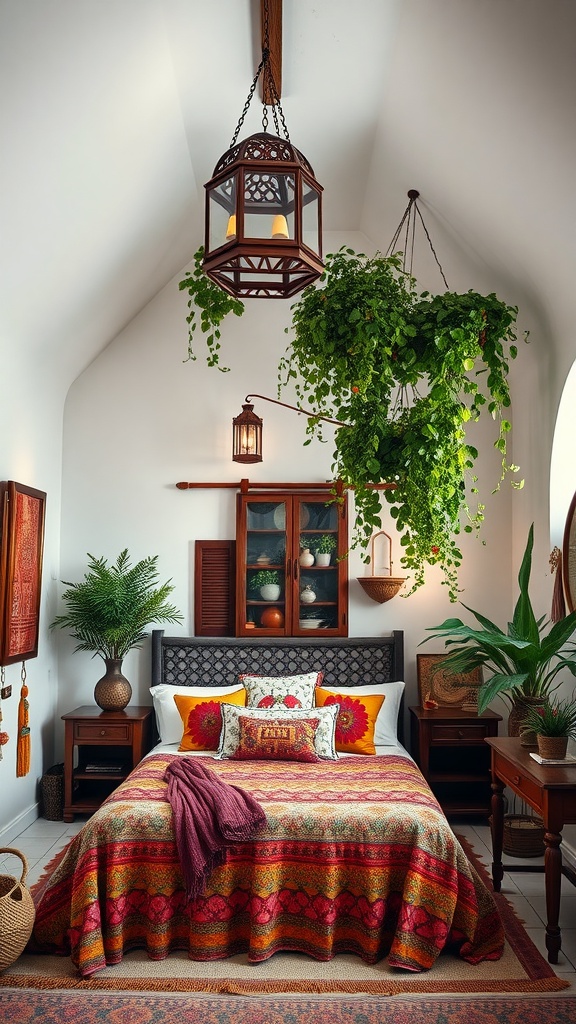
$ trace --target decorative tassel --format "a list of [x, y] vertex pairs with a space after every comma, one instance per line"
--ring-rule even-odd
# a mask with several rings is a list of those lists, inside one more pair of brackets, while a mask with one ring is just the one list
[[22, 682], [18, 712], [17, 764], [16, 776], [21, 777], [27, 775], [30, 770], [30, 738], [29, 715], [28, 688], [26, 684], [26, 673], [25, 664], [24, 660], [22, 664], [21, 677]]
[[551, 614], [551, 618], [554, 623], [561, 621], [566, 615], [566, 610], [563, 584], [562, 561], [561, 552], [559, 548], [555, 547], [550, 556], [549, 562], [552, 572], [556, 572], [556, 576], [553, 593]]

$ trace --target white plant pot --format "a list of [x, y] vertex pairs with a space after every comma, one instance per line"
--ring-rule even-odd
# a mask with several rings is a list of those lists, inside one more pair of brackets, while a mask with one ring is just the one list
[[316, 564], [319, 566], [326, 566], [330, 565], [331, 559], [331, 553], [326, 553], [316, 552], [315, 556], [316, 558]]
[[260, 587], [260, 593], [262, 598], [267, 601], [277, 601], [280, 596], [280, 586], [276, 584], [268, 584]]

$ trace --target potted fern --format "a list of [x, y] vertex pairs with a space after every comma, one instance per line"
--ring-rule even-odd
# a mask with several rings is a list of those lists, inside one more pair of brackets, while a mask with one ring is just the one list
[[132, 695], [131, 685], [121, 672], [123, 658], [132, 648], [140, 647], [147, 634], [146, 627], [153, 623], [176, 623], [182, 621], [183, 615], [166, 599], [174, 589], [170, 580], [158, 586], [157, 556], [148, 557], [131, 566], [128, 550], [124, 548], [112, 566], [104, 559], [88, 554], [88, 569], [80, 583], [63, 582], [67, 588], [61, 596], [67, 610], [54, 619], [49, 628], [66, 628], [77, 642], [76, 651], [86, 651], [103, 658], [107, 672], [96, 684], [94, 694], [95, 703], [104, 710], [120, 710], [127, 706]]
[[320, 566], [325, 566], [330, 564], [331, 556], [332, 552], [337, 549], [337, 543], [335, 534], [323, 534], [315, 539], [313, 545], [317, 564]]
[[252, 577], [250, 581], [251, 588], [259, 591], [263, 600], [272, 601], [278, 600], [281, 588], [281, 575], [279, 570], [258, 570]]

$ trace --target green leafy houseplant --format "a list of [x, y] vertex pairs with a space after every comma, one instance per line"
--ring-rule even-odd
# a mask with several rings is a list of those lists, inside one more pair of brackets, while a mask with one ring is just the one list
[[453, 646], [454, 650], [438, 665], [444, 670], [457, 673], [470, 671], [481, 667], [491, 673], [478, 690], [478, 709], [481, 714], [496, 696], [501, 695], [511, 704], [522, 698], [547, 698], [557, 686], [556, 677], [564, 669], [576, 676], [576, 645], [569, 641], [576, 628], [576, 611], [551, 626], [544, 616], [536, 621], [529, 593], [533, 543], [533, 524], [529, 531], [528, 538], [518, 577], [520, 592], [513, 615], [506, 632], [482, 614], [464, 605], [480, 624], [480, 629], [468, 626], [458, 618], [450, 618], [439, 626], [431, 627], [432, 637], [426, 639], [444, 639], [446, 647]]
[[576, 737], [576, 703], [574, 698], [561, 701], [554, 699], [548, 700], [540, 707], [527, 708], [525, 724], [537, 734], [550, 737]]
[[183, 617], [167, 599], [174, 588], [169, 581], [158, 587], [157, 556], [148, 557], [131, 566], [128, 550], [124, 548], [113, 565], [108, 565], [107, 560], [88, 554], [88, 569], [81, 583], [62, 582], [68, 588], [61, 597], [67, 608], [66, 612], [57, 616], [49, 628], [67, 628], [74, 639], [78, 641], [75, 651], [88, 651], [105, 659], [123, 659], [132, 648], [140, 646], [147, 635], [146, 628], [149, 624], [163, 622], [174, 623], [181, 622]]
[[332, 534], [323, 534], [316, 538], [313, 538], [311, 546], [315, 552], [327, 554], [335, 550], [337, 546], [337, 542], [335, 536]]
[[[508, 381], [509, 361], [517, 356], [514, 326], [518, 310], [501, 302], [494, 294], [484, 296], [474, 293], [417, 294], [414, 279], [403, 271], [400, 255], [371, 257], [344, 248], [328, 256], [319, 287], [309, 285], [292, 308], [294, 337], [279, 365], [279, 393], [291, 383], [301, 406], [345, 424], [336, 430], [333, 473], [355, 492], [356, 520], [352, 546], [367, 545], [374, 530], [381, 528], [380, 497], [373, 484], [389, 483], [384, 495], [401, 535], [402, 566], [413, 575], [412, 591], [423, 583], [426, 564], [440, 563], [452, 601], [458, 598], [457, 572], [462, 556], [455, 538], [461, 531], [478, 531], [483, 520], [483, 504], [471, 509], [467, 492], [478, 494], [474, 466], [478, 453], [466, 440], [466, 424], [478, 420], [484, 410], [499, 423], [495, 445], [501, 455], [502, 477], [518, 468], [507, 464], [506, 444], [511, 425], [502, 413], [510, 404]], [[309, 417], [306, 443], [323, 434], [317, 415]]]
[[252, 577], [250, 583], [251, 588], [256, 590], [264, 586], [281, 584], [281, 575], [279, 570], [258, 570]]

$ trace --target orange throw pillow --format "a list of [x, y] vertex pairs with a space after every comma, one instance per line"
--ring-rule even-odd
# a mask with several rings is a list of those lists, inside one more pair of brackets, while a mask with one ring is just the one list
[[340, 704], [340, 709], [336, 723], [335, 740], [336, 750], [340, 752], [360, 754], [375, 754], [374, 735], [376, 719], [385, 698], [381, 695], [364, 695], [356, 697], [331, 692], [316, 686], [315, 693], [316, 706], [320, 707], [332, 704]]
[[222, 725], [221, 704], [225, 702], [242, 706], [246, 705], [246, 689], [242, 687], [236, 691], [222, 696], [200, 697], [190, 697], [178, 695], [173, 696], [183, 724], [183, 734], [178, 751], [202, 750], [218, 750], [220, 735]]

